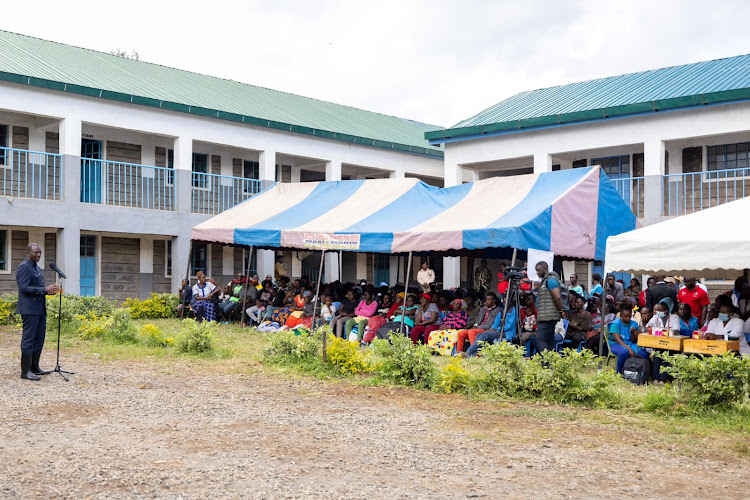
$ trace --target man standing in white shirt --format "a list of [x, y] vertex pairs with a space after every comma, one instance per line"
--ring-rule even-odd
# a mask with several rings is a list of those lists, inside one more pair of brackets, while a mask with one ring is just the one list
[[420, 270], [417, 275], [417, 280], [420, 286], [422, 287], [423, 293], [430, 293], [430, 285], [435, 282], [435, 275], [434, 270], [430, 269], [428, 265], [427, 261], [424, 261]]

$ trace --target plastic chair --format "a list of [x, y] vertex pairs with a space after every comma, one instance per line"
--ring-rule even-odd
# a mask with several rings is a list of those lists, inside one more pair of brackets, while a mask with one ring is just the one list
[[[568, 339], [565, 339], [562, 343], [562, 348], [569, 347], [573, 348], [573, 341]], [[578, 346], [577, 348], [577, 352], [581, 352], [584, 347], [586, 342], [585, 341], [581, 341]]]
[[745, 333], [745, 338], [747, 343], [748, 342], [750, 345], [750, 333]]

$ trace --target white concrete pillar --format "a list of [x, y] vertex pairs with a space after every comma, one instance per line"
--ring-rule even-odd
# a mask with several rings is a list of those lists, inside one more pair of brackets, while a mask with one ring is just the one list
[[663, 187], [665, 168], [665, 145], [664, 141], [657, 139], [652, 139], [644, 142], [644, 219], [645, 226], [660, 221], [663, 212], [664, 196]]
[[[444, 187], [451, 187], [463, 184], [463, 168], [454, 160], [453, 156], [446, 150], [444, 158]], [[453, 257], [443, 257], [443, 288], [459, 287], [460, 283], [460, 259]], [[417, 265], [417, 270], [419, 269], [419, 265]]]
[[479, 180], [480, 179], [479, 172], [477, 169], [470, 169], [467, 168], [463, 169], [463, 180], [469, 182], [475, 182]]
[[339, 271], [339, 253], [336, 251], [325, 252], [324, 263], [324, 270], [325, 278], [326, 282], [330, 283], [335, 281], [340, 280]]
[[292, 254], [291, 271], [291, 278], [300, 278], [302, 274], [302, 261], [300, 257], [299, 252], [293, 250]]
[[401, 169], [397, 169], [389, 173], [389, 178], [394, 179], [401, 179], [405, 178], [405, 170]]
[[450, 154], [450, 151], [445, 151], [444, 158], [444, 186], [449, 187], [459, 185], [462, 183], [462, 167], [454, 160], [454, 155]]
[[46, 150], [46, 131], [35, 127], [29, 127], [29, 145], [28, 147], [30, 151], [45, 152]]
[[342, 179], [342, 166], [340, 160], [331, 160], [325, 162], [325, 181], [338, 181]]
[[181, 283], [181, 280], [186, 278], [186, 274], [188, 263], [188, 254], [190, 251], [190, 235], [188, 231], [186, 234], [175, 237], [172, 241], [172, 282], [171, 280], [173, 294], [178, 292]]
[[231, 153], [223, 150], [220, 154], [221, 176], [233, 177], [233, 157]]
[[154, 255], [154, 239], [150, 237], [142, 237], [140, 240], [140, 257], [139, 298], [142, 300], [148, 299], [153, 291]]
[[80, 291], [80, 227], [75, 220], [71, 220], [71, 223], [66, 225], [66, 227], [57, 231], [57, 266], [64, 271], [68, 278], [64, 284], [64, 292], [67, 294], [79, 295]]
[[534, 173], [538, 174], [552, 171], [552, 158], [550, 154], [544, 153], [534, 153]]
[[[182, 135], [174, 139], [174, 164], [176, 183], [175, 187], [176, 191], [176, 210], [183, 213], [190, 213], [192, 209], [192, 166], [193, 144], [193, 137], [186, 135]], [[179, 273], [185, 273], [181, 269]]]
[[293, 166], [291, 168], [291, 182], [293, 183], [297, 183], [301, 182], [301, 167], [297, 167]]
[[276, 181], [276, 151], [272, 149], [267, 149], [259, 153], [259, 176], [262, 183], [262, 187], [264, 188]]
[[398, 256], [391, 255], [389, 259], [389, 286], [394, 286], [399, 278], [403, 281], [403, 271], [399, 273], [398, 268], [399, 259]]
[[[669, 156], [669, 174], [678, 174], [683, 173], [682, 158], [682, 145], [673, 142], [665, 145], [665, 150]], [[666, 172], [666, 165], [665, 166], [665, 174]]]
[[222, 246], [222, 275], [226, 277], [227, 276], [234, 276], [234, 248], [228, 245]]
[[461, 259], [458, 257], [443, 257], [443, 288], [448, 289], [461, 286]]
[[358, 283], [360, 279], [361, 280], [367, 278], [367, 254], [359, 251], [356, 255], [356, 275], [357, 273], [356, 279]]
[[[81, 180], [80, 171], [81, 142], [82, 124], [80, 118], [74, 117], [70, 117], [64, 119], [59, 122], [59, 151], [63, 158], [63, 200], [72, 203], [80, 203], [80, 184]], [[76, 245], [77, 249], [80, 242]]]

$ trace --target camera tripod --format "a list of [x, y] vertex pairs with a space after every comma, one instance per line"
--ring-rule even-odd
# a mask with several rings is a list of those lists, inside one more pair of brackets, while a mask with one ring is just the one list
[[505, 295], [503, 316], [501, 330], [501, 338], [505, 338], [506, 332], [506, 322], [507, 322], [509, 306], [515, 307], [514, 323], [515, 321], [515, 333], [512, 342], [518, 345], [521, 343], [520, 336], [522, 329], [520, 317], [520, 299], [519, 288], [521, 279], [525, 277], [519, 269], [511, 267], [505, 275], [508, 282], [508, 287]]

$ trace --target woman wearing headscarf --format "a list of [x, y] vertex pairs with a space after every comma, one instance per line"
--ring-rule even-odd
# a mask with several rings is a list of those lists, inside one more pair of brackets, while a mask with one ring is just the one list
[[[312, 302], [312, 291], [306, 290], [301, 294], [302, 302], [302, 310], [300, 315], [296, 316], [294, 313], [290, 314], [285, 323], [285, 329], [292, 329], [302, 325], [310, 330], [312, 323], [312, 319], [314, 312], [314, 305]], [[295, 307], [298, 305], [295, 296]]]
[[419, 308], [416, 313], [414, 326], [411, 331], [411, 341], [416, 344], [419, 343], [420, 337], [424, 337], [424, 343], [427, 343], [428, 335], [426, 332], [428, 327], [433, 327], [430, 332], [440, 327], [436, 324], [439, 316], [439, 310], [437, 305], [432, 302], [430, 295], [424, 293], [419, 296], [420, 304]]
[[[654, 312], [653, 316], [646, 326], [647, 329], [651, 328], [652, 334], [654, 330], [661, 330], [670, 332], [675, 335], [680, 335], [681, 321], [678, 315], [673, 313], [675, 304], [671, 297], [664, 297], [659, 303], [654, 306]], [[654, 349], [651, 357], [653, 362], [652, 371], [652, 378], [655, 383], [663, 383], [670, 380], [670, 376], [666, 373], [662, 373], [661, 366], [670, 366], [660, 358], [660, 353], [666, 351], [659, 349]]]
[[450, 355], [455, 347], [458, 337], [458, 330], [465, 328], [469, 317], [463, 307], [464, 303], [462, 299], [455, 299], [449, 303], [450, 311], [443, 320], [441, 325], [437, 326], [433, 329], [426, 329], [425, 336], [430, 347], [441, 355]]

